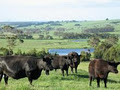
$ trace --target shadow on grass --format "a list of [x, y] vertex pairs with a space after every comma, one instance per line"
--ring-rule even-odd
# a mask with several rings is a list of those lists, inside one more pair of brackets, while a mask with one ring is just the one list
[[82, 70], [80, 69], [77, 74], [75, 73], [70, 75], [73, 75], [79, 78], [89, 78], [88, 72], [84, 70]]
[[39, 85], [39, 87], [47, 88], [52, 86], [47, 86]]
[[87, 71], [83, 70], [79, 70], [78, 73], [69, 74], [69, 76], [61, 77], [61, 80], [76, 80], [85, 79], [89, 78], [88, 73]]
[[89, 76], [87, 75], [76, 75], [77, 77], [82, 78], [89, 78]]
[[107, 81], [111, 83], [120, 83], [120, 81], [117, 81], [109, 79]]

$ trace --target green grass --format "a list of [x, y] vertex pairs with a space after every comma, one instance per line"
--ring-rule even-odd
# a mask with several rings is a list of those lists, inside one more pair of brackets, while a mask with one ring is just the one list
[[[40, 50], [41, 51], [43, 49], [47, 50], [51, 48], [79, 48], [90, 47], [87, 45], [87, 41], [79, 42], [74, 42], [71, 40], [24, 40], [24, 43], [17, 43], [17, 45], [14, 50], [15, 52], [19, 49], [21, 49], [21, 50], [26, 52], [31, 50], [35, 48], [39, 51]], [[7, 43], [5, 39], [0, 39], [0, 47], [7, 47]]]
[[[4, 83], [3, 79], [0, 85], [0, 90], [98, 90], [96, 89], [101, 90], [119, 90], [120, 86], [120, 75], [119, 75], [120, 73], [116, 74], [110, 73], [108, 77], [108, 84], [107, 82], [108, 89], [104, 88], [104, 84], [102, 80], [101, 84], [100, 82], [101, 86], [100, 88], [97, 88], [97, 85], [96, 80], [94, 80], [91, 87], [89, 85], [88, 68], [88, 66], [89, 62], [81, 62], [81, 63], [78, 68], [78, 73], [76, 74], [71, 74], [70, 69], [69, 72], [69, 76], [67, 76], [63, 77], [60, 70], [58, 70], [55, 72], [54, 70], [49, 73], [51, 74], [47, 76], [43, 70], [42, 74], [38, 80], [34, 80], [33, 83], [34, 86], [29, 85], [29, 83], [27, 79], [28, 78], [25, 78], [17, 80], [10, 78], [9, 79], [8, 86], [5, 86]], [[118, 68], [120, 72], [120, 65]]]

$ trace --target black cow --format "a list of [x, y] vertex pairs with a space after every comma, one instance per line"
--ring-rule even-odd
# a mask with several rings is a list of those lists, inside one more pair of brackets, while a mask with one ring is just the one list
[[96, 60], [92, 60], [89, 65], [89, 72], [90, 84], [89, 85], [91, 86], [92, 81], [95, 77], [97, 80], [97, 86], [100, 87], [100, 79], [103, 79], [104, 81], [105, 87], [107, 87], [106, 82], [107, 84], [107, 79], [109, 72], [116, 73], [118, 73], [117, 67], [120, 63], [119, 62], [115, 63], [116, 62], [111, 62], [105, 61], [101, 59], [94, 59]]
[[[19, 79], [21, 78], [28, 77], [28, 79], [31, 85], [32, 85], [32, 80], [34, 80], [38, 79], [41, 74], [41, 73], [44, 68], [47, 72], [48, 71], [53, 69], [51, 63], [51, 57], [47, 56], [46, 55], [43, 59], [39, 59], [35, 57], [31, 56], [7, 56], [3, 57], [0, 57], [0, 83], [3, 75], [4, 73], [4, 77], [5, 83], [6, 85], [8, 81], [8, 77], [11, 77], [15, 79]], [[45, 73], [48, 74], [48, 73], [49, 72]]]
[[52, 65], [55, 70], [57, 69], [61, 69], [62, 73], [63, 77], [64, 75], [64, 69], [66, 71], [67, 77], [68, 75], [68, 69], [71, 62], [68, 58], [68, 56], [63, 56], [55, 55], [57, 56], [53, 56]]
[[72, 59], [72, 64], [70, 65], [72, 74], [73, 72], [73, 68], [75, 68], [75, 73], [77, 73], [77, 68], [80, 63], [80, 59], [81, 55], [77, 55], [79, 54], [76, 52], [70, 52], [69, 54], [68, 52], [68, 57], [71, 61]]

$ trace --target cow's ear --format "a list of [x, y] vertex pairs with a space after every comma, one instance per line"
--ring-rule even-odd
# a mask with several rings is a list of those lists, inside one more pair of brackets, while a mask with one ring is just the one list
[[110, 65], [113, 65], [114, 62], [112, 61], [107, 63]]
[[67, 59], [69, 57], [65, 56], [64, 58]]
[[82, 57], [82, 55], [79, 56]]
[[107, 63], [110, 65], [113, 63], [109, 62]]
[[118, 62], [118, 66], [120, 63], [120, 62]]
[[46, 58], [43, 57], [43, 61], [46, 61]]
[[114, 64], [119, 65], [120, 63], [120, 62], [117, 62]]
[[68, 56], [68, 59], [72, 59], [72, 57], [70, 56]]
[[79, 58], [83, 57], [81, 56], [83, 55], [79, 55]]

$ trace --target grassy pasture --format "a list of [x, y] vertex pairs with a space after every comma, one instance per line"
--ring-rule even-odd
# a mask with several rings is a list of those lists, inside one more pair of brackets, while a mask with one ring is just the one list
[[[17, 45], [14, 50], [15, 52], [19, 49], [21, 49], [21, 50], [26, 52], [31, 50], [35, 48], [38, 50], [38, 51], [43, 49], [44, 48], [46, 50], [50, 48], [79, 48], [90, 47], [87, 45], [87, 41], [77, 42], [73, 42], [73, 40], [24, 40], [24, 43], [20, 44], [22, 43], [17, 43]], [[7, 47], [7, 43], [5, 39], [0, 39], [0, 47]]]
[[[58, 71], [56, 73], [54, 70], [49, 73], [51, 74], [47, 76], [43, 70], [41, 77], [37, 80], [34, 80], [33, 83], [34, 86], [29, 85], [28, 79], [26, 78], [21, 79], [17, 80], [10, 78], [9, 79], [8, 86], [5, 86], [4, 83], [3, 79], [0, 85], [0, 90], [119, 90], [120, 86], [120, 73], [116, 74], [110, 73], [108, 77], [108, 84], [107, 82], [108, 89], [104, 88], [104, 84], [103, 81], [100, 83], [101, 87], [99, 88], [97, 88], [97, 85], [96, 80], [94, 80], [91, 87], [89, 85], [88, 67], [89, 62], [81, 62], [81, 63], [78, 68], [78, 73], [76, 74], [71, 74], [70, 69], [69, 70], [69, 76], [67, 76], [63, 77], [60, 70], [56, 70]], [[118, 68], [119, 72], [120, 70], [120, 65]]]

